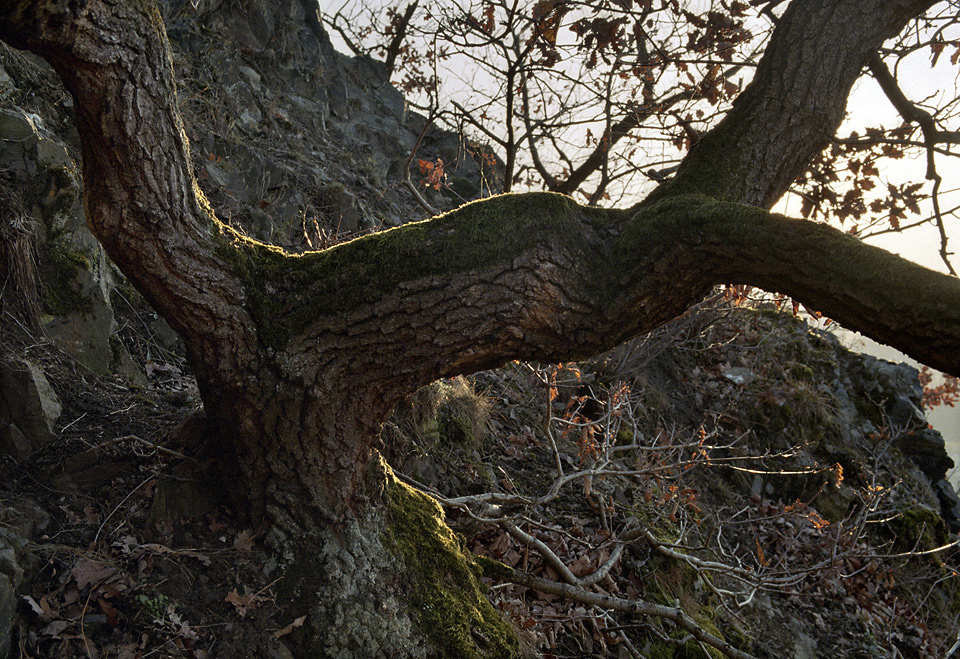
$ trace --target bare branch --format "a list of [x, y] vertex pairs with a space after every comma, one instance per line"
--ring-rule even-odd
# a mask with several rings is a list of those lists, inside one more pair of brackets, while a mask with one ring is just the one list
[[413, 0], [407, 7], [404, 13], [399, 19], [394, 27], [394, 35], [390, 42], [386, 48], [386, 53], [385, 64], [389, 75], [392, 76], [395, 68], [396, 60], [399, 54], [404, 41], [406, 39], [408, 27], [414, 13], [418, 6], [419, 0]]
[[557, 582], [535, 576], [492, 561], [483, 561], [484, 572], [489, 577], [528, 587], [539, 591], [564, 597], [590, 605], [634, 614], [651, 616], [669, 620], [688, 632], [696, 639], [721, 651], [726, 655], [735, 659], [753, 659], [753, 656], [734, 647], [724, 640], [712, 635], [680, 608], [660, 605], [638, 599], [626, 599], [589, 591], [581, 587]]
[[870, 60], [869, 67], [875, 78], [890, 101], [905, 120], [919, 124], [924, 136], [924, 143], [927, 154], [927, 162], [926, 179], [934, 182], [931, 197], [934, 210], [934, 215], [940, 238], [939, 254], [949, 273], [955, 276], [958, 275], [949, 258], [951, 253], [947, 249], [948, 238], [944, 225], [939, 202], [939, 191], [942, 179], [936, 170], [934, 150], [934, 145], [939, 142], [948, 141], [953, 142], [960, 141], [960, 133], [940, 131], [937, 127], [935, 118], [930, 113], [909, 101], [898, 85], [896, 79], [886, 66], [879, 54], [874, 54]]
[[432, 125], [435, 114], [434, 109], [431, 108], [430, 114], [426, 119], [419, 135], [408, 157], [405, 161], [403, 167], [403, 176], [404, 184], [414, 197], [418, 204], [426, 210], [432, 216], [440, 215], [441, 211], [433, 206], [424, 198], [411, 179], [410, 168], [412, 162], [427, 132]]

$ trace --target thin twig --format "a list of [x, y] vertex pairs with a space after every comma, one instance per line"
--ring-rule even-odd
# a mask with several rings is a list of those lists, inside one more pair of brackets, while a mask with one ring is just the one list
[[125, 441], [132, 440], [142, 444], [158, 452], [160, 452], [182, 459], [197, 462], [196, 460], [184, 454], [160, 445], [135, 435], [128, 435], [105, 441], [91, 448], [95, 450], [111, 445]]
[[96, 546], [100, 534], [108, 521], [126, 502], [133, 494], [146, 484], [155, 478], [155, 476], [151, 475], [130, 491], [124, 498], [106, 517], [98, 529], [93, 542], [92, 545]]
[[753, 656], [734, 647], [724, 640], [717, 637], [704, 630], [698, 623], [680, 608], [660, 605], [638, 599], [626, 599], [588, 591], [583, 588], [542, 578], [502, 565], [498, 565], [495, 573], [488, 576], [531, 588], [538, 591], [563, 597], [590, 605], [640, 615], [646, 615], [669, 620], [688, 632], [696, 639], [719, 650], [726, 655], [735, 659], [754, 659]]
[[410, 166], [427, 132], [431, 126], [435, 117], [435, 109], [431, 108], [430, 112], [418, 137], [408, 157], [404, 162], [403, 171], [404, 184], [412, 194], [418, 203], [433, 216], [438, 215], [442, 212], [430, 204], [421, 194], [411, 179], [410, 172]]

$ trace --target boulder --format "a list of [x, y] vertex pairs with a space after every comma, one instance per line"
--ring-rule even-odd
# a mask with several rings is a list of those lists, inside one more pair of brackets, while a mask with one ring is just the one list
[[934, 483], [933, 488], [941, 505], [941, 512], [944, 519], [953, 533], [960, 533], [960, 500], [953, 486], [949, 481], [944, 479]]
[[[86, 226], [79, 175], [64, 143], [46, 129], [40, 117], [18, 109], [0, 109], [0, 168], [18, 185], [19, 209], [37, 228], [35, 240], [44, 311], [43, 322], [46, 335], [96, 373], [107, 374], [118, 361], [110, 341], [116, 326], [109, 296], [116, 280], [112, 268], [100, 245]], [[4, 439], [7, 445], [18, 443], [20, 438], [7, 430]], [[19, 427], [25, 436], [31, 434]]]
[[0, 102], [6, 101], [9, 97], [13, 96], [16, 90], [13, 80], [2, 66], [0, 66]]
[[340, 185], [329, 185], [321, 191], [321, 196], [324, 203], [323, 211], [337, 228], [338, 232], [351, 233], [358, 231], [363, 217], [357, 206], [357, 200], [355, 196]]
[[53, 135], [44, 129], [42, 120], [36, 115], [29, 114], [19, 109], [0, 109], [0, 160], [13, 166], [14, 169], [22, 169], [33, 175], [46, 168], [72, 165], [72, 161], [66, 149]]
[[21, 500], [12, 504], [0, 506], [0, 657], [6, 657], [10, 653], [12, 631], [17, 609], [17, 602], [26, 573], [31, 571], [35, 560], [28, 551], [29, 543], [37, 534], [43, 532], [49, 524], [49, 515], [33, 502], [28, 500]]
[[0, 364], [0, 434], [0, 451], [19, 460], [57, 439], [56, 426], [63, 407], [39, 365], [22, 358], [15, 358]]
[[947, 472], [954, 467], [954, 463], [947, 453], [944, 439], [939, 431], [928, 428], [924, 428], [919, 430], [902, 434], [897, 437], [895, 443], [902, 453], [914, 463], [929, 479], [932, 484], [944, 479]]

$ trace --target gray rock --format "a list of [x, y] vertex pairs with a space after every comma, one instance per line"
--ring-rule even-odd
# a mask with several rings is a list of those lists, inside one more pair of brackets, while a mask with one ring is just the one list
[[322, 107], [318, 104], [311, 100], [295, 94], [291, 99], [295, 106], [307, 113], [315, 115], [322, 115]]
[[812, 636], [806, 633], [806, 630], [799, 618], [794, 617], [790, 617], [788, 622], [793, 640], [793, 645], [791, 657], [795, 659], [816, 659], [820, 656], [817, 651], [817, 642]]
[[11, 636], [16, 613], [19, 590], [24, 580], [25, 572], [31, 570], [35, 560], [28, 551], [29, 543], [37, 534], [43, 532], [49, 524], [49, 516], [32, 501], [23, 500], [10, 505], [0, 506], [0, 657], [8, 656], [11, 648]]
[[2, 66], [0, 66], [0, 102], [5, 100], [14, 93], [15, 87], [12, 79]]
[[406, 119], [407, 107], [406, 101], [402, 93], [389, 83], [385, 83], [378, 91], [377, 96], [381, 108], [391, 116], [398, 122], [398, 126], [402, 126]]
[[229, 185], [231, 181], [230, 175], [212, 162], [208, 162], [204, 164], [204, 170], [212, 182], [219, 187], [225, 187]]
[[181, 338], [169, 325], [163, 318], [158, 315], [154, 314], [148, 322], [152, 335], [152, 339], [158, 343], [163, 349], [176, 354], [185, 354], [185, 347]]
[[239, 73], [245, 77], [250, 85], [254, 90], [258, 90], [260, 85], [261, 79], [261, 75], [249, 66], [242, 65], [238, 67]]
[[36, 145], [36, 155], [38, 164], [46, 168], [59, 167], [69, 167], [73, 165], [73, 162], [64, 146], [56, 140], [48, 138], [40, 137]]
[[864, 391], [878, 400], [892, 399], [900, 395], [906, 395], [915, 405], [919, 405], [922, 394], [922, 388], [919, 382], [917, 369], [903, 363], [894, 363], [867, 355], [861, 355], [861, 362], [856, 369], [860, 372], [861, 385]]
[[[34, 451], [56, 440], [56, 425], [62, 410], [62, 405], [39, 366], [25, 359], [15, 358], [0, 365], [0, 425], [7, 429], [4, 434], [7, 440], [1, 448], [17, 459], [22, 459]], [[15, 426], [15, 430], [8, 427]]]
[[0, 525], [6, 532], [15, 534], [23, 538], [30, 539], [41, 533], [45, 532], [49, 526], [50, 518], [48, 513], [32, 500], [28, 499], [20, 499], [11, 504], [4, 506], [0, 506]]
[[13, 559], [13, 552], [9, 549], [0, 549], [0, 657], [7, 657], [11, 648], [11, 636], [16, 613], [17, 593], [23, 577], [23, 571]]
[[334, 185], [326, 188], [321, 192], [324, 203], [323, 211], [342, 232], [352, 233], [357, 231], [363, 216], [357, 208], [356, 197], [342, 186]]
[[17, 460], [21, 460], [25, 458], [33, 452], [33, 447], [30, 442], [14, 423], [9, 423], [0, 428], [0, 454], [11, 456]]
[[[120, 346], [115, 349], [110, 343], [116, 327], [109, 295], [115, 284], [115, 276], [106, 255], [86, 225], [82, 203], [82, 190], [74, 164], [65, 145], [46, 130], [39, 118], [19, 110], [0, 109], [0, 169], [11, 171], [38, 201], [28, 212], [41, 228], [37, 240], [45, 311], [44, 328], [48, 336], [87, 367], [99, 374], [107, 374], [126, 361]], [[21, 438], [12, 429], [3, 432], [4, 445], [15, 454], [23, 453]], [[30, 440], [31, 432], [17, 424], [22, 434]]]
[[239, 118], [239, 124], [249, 132], [254, 133], [258, 131], [260, 122], [262, 119], [262, 115], [257, 108], [253, 107], [244, 109]]
[[888, 404], [886, 409], [889, 421], [895, 429], [907, 429], [926, 426], [926, 419], [924, 413], [915, 405], [907, 395], [902, 394], [897, 396]]
[[0, 167], [16, 171], [24, 171], [30, 176], [35, 176], [37, 172], [36, 155], [36, 144], [40, 141], [37, 129], [33, 122], [23, 111], [17, 110], [0, 109]]
[[908, 433], [900, 436], [895, 443], [902, 453], [918, 466], [932, 484], [944, 479], [947, 471], [953, 468], [954, 462], [946, 452], [944, 439], [938, 431], [927, 428], [923, 428], [912, 433]]
[[750, 369], [739, 367], [731, 367], [722, 371], [722, 376], [728, 380], [738, 385], [745, 386], [756, 380], [756, 376]]
[[[114, 367], [118, 362], [110, 340], [116, 330], [116, 323], [112, 308], [106, 302], [98, 304], [92, 304], [86, 309], [78, 309], [59, 316], [52, 317], [44, 326], [46, 334], [56, 343], [81, 363], [96, 373], [102, 375], [112, 372]], [[82, 270], [77, 273], [80, 284], [81, 295], [92, 300], [103, 299], [93, 293], [94, 283], [88, 271]]]
[[944, 479], [934, 483], [933, 488], [940, 503], [941, 514], [951, 531], [951, 532], [956, 533], [960, 532], [960, 499], [951, 483], [948, 480]]
[[24, 142], [32, 138], [37, 135], [38, 129], [33, 119], [23, 111], [18, 109], [13, 110], [7, 109], [0, 109], [0, 140], [7, 142]]
[[62, 166], [72, 166], [72, 161], [65, 147], [43, 128], [42, 120], [36, 115], [29, 114], [21, 110], [0, 109], [0, 164], [15, 170], [24, 170], [33, 175], [43, 169]]

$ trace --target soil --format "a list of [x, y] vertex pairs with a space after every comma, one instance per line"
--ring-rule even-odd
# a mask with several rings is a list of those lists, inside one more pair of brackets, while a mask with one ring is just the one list
[[182, 424], [200, 407], [195, 383], [180, 364], [143, 361], [150, 382], [146, 388], [92, 374], [50, 343], [18, 325], [5, 325], [0, 340], [6, 352], [23, 355], [41, 364], [63, 403], [60, 439], [18, 464], [6, 459], [0, 465], [0, 501], [10, 505], [29, 498], [50, 515], [49, 523], [30, 549], [37, 560], [21, 601], [13, 657], [288, 657], [280, 640], [290, 622], [275, 605], [272, 587], [277, 577], [254, 535], [205, 483], [203, 466], [190, 456], [190, 423]]
[[[444, 499], [486, 492], [517, 498], [499, 511], [545, 545], [578, 576], [588, 574], [611, 557], [613, 536], [640, 524], [676, 549], [768, 577], [768, 590], [751, 590], [722, 573], [705, 574], [642, 543], [631, 544], [592, 591], [682, 607], [705, 628], [759, 657], [885, 657], [894, 648], [905, 657], [940, 657], [956, 638], [957, 578], [950, 552], [918, 554], [948, 537], [922, 522], [909, 538], [876, 532], [849, 533], [875, 494], [878, 511], [913, 511], [898, 498], [893, 451], [880, 447], [874, 468], [848, 460], [847, 481], [834, 467], [809, 474], [821, 483], [808, 500], [797, 499], [796, 476], [764, 475], [778, 490], [756, 492], [756, 479], [721, 465], [724, 458], [755, 456], [740, 464], [755, 472], [764, 465], [794, 464], [755, 444], [736, 445], [737, 437], [763, 435], [779, 395], [811, 433], [826, 412], [800, 400], [804, 381], [773, 382], [786, 363], [773, 354], [797, 354], [801, 334], [776, 330], [764, 316], [740, 316], [721, 305], [590, 362], [548, 367], [521, 363], [437, 385], [409, 400], [384, 430], [390, 461], [404, 479]], [[142, 332], [120, 332], [147, 379], [145, 386], [93, 375], [36, 333], [9, 321], [0, 328], [3, 350], [40, 363], [63, 404], [59, 440], [20, 463], [0, 462], [0, 502], [14, 506], [31, 499], [51, 517], [31, 548], [35, 561], [20, 604], [14, 657], [291, 657], [285, 638], [301, 623], [276, 602], [277, 565], [258, 535], [229, 505], [228, 489], [207, 478], [213, 458], [202, 451], [199, 395], [183, 360]], [[603, 609], [523, 587], [488, 581], [490, 598], [536, 651], [547, 657], [715, 656], [664, 621]], [[449, 521], [472, 552], [552, 580], [560, 580], [555, 564], [500, 525], [479, 522], [482, 508], [472, 503], [448, 508]], [[530, 501], [550, 490], [559, 466], [567, 473], [595, 465], [606, 432], [617, 445], [645, 442], [650, 451], [626, 451], [595, 478], [578, 478], [535, 506]], [[751, 390], [732, 385], [719, 374], [733, 362], [770, 381]], [[826, 519], [829, 500], [849, 483], [857, 502], [844, 519]], [[132, 305], [123, 327], [141, 327]], [[758, 350], [759, 334], [777, 345]], [[776, 587], [783, 574], [796, 577]]]

